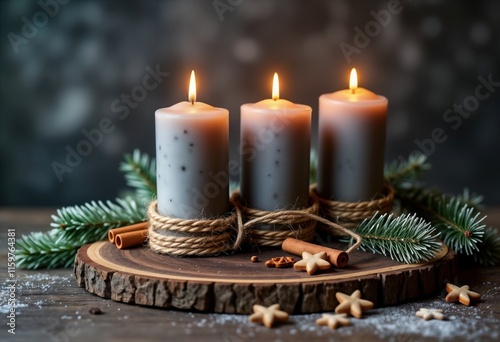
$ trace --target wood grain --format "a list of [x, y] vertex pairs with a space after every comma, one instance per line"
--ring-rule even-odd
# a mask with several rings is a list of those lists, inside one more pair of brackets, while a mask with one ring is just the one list
[[[263, 261], [281, 255], [292, 256], [276, 248], [261, 249], [259, 253], [244, 251], [231, 255], [199, 258], [193, 257], [183, 258], [159, 255], [144, 247], [127, 250], [119, 250], [111, 243], [103, 241], [81, 247], [75, 260], [74, 272], [79, 285], [94, 294], [120, 302], [149, 306], [221, 313], [234, 313], [249, 314], [253, 304], [269, 305], [280, 302], [281, 307], [290, 313], [308, 313], [330, 311], [338, 304], [334, 294], [338, 291], [350, 293], [359, 288], [365, 298], [371, 300], [377, 307], [402, 303], [434, 292], [444, 287], [444, 280], [454, 281], [457, 273], [455, 253], [445, 247], [428, 263], [408, 265], [396, 262], [386, 257], [358, 251], [351, 253], [349, 265], [343, 269], [333, 268], [313, 276], [290, 269], [265, 268]], [[262, 262], [252, 263], [249, 258], [256, 254]], [[343, 248], [333, 244], [332, 248]]]

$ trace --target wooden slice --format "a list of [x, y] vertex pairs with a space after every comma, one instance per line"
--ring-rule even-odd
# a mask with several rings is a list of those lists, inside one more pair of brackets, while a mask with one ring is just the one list
[[[291, 268], [268, 268], [263, 264], [268, 259], [279, 256], [293, 256], [278, 249], [262, 249], [258, 252], [245, 251], [234, 254], [214, 257], [173, 257], [157, 254], [144, 247], [127, 250], [119, 250], [111, 243], [102, 241], [82, 247], [78, 252], [75, 261], [74, 272], [79, 286], [96, 295], [116, 301], [147, 306], [225, 313], [250, 314], [254, 304], [270, 305], [278, 302], [282, 309], [290, 313], [307, 313], [333, 311], [338, 304], [334, 294], [339, 291], [350, 294], [358, 288], [362, 293], [363, 298], [373, 301], [377, 307], [397, 304], [434, 293], [444, 288], [445, 280], [455, 282], [457, 273], [456, 254], [444, 246], [431, 262], [408, 265], [393, 261], [387, 257], [359, 251], [351, 253], [348, 266], [343, 269], [332, 269], [310, 276], [305, 272], [299, 272]], [[251, 255], [258, 255], [260, 262], [254, 263], [250, 261]], [[345, 245], [330, 244], [334, 248], [343, 249]]]

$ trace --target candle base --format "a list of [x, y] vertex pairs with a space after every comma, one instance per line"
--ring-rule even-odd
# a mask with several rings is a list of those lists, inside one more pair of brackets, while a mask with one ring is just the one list
[[242, 229], [242, 225], [238, 224], [238, 212], [234, 211], [229, 215], [213, 219], [182, 219], [164, 216], [158, 213], [157, 201], [153, 201], [148, 208], [149, 227], [148, 236], [150, 249], [158, 253], [179, 256], [207, 256], [230, 252], [235, 250], [240, 246], [243, 234]]
[[[321, 197], [317, 194], [316, 185], [311, 185], [311, 195], [320, 205], [325, 217], [331, 221], [337, 222], [344, 227], [353, 230], [365, 219], [371, 218], [376, 213], [382, 214], [392, 212], [392, 206], [394, 198], [394, 191], [390, 185], [384, 183], [383, 193], [376, 198], [370, 201], [356, 202], [349, 202], [333, 201]], [[333, 235], [341, 236], [345, 236], [345, 234], [341, 232], [334, 232]]]
[[307, 208], [292, 210], [282, 210], [268, 211], [246, 207], [241, 204], [240, 198], [238, 192], [234, 192], [232, 196], [232, 201], [241, 211], [245, 221], [244, 225], [245, 233], [245, 241], [251, 245], [279, 247], [285, 239], [290, 238], [306, 241], [311, 241], [314, 237], [316, 230], [317, 221], [311, 216], [317, 216], [319, 211], [319, 202], [310, 199], [311, 205]]

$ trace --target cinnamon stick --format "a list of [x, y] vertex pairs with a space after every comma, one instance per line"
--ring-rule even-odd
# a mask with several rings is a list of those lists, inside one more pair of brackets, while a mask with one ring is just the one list
[[139, 230], [117, 234], [115, 237], [115, 244], [118, 249], [124, 249], [135, 246], [142, 245], [146, 241], [148, 233], [148, 229]]
[[147, 222], [143, 222], [136, 224], [128, 226], [117, 228], [112, 229], [108, 231], [108, 238], [111, 243], [115, 243], [115, 239], [118, 234], [130, 232], [147, 229], [148, 227], [149, 222], [145, 221]]
[[344, 268], [347, 264], [349, 260], [349, 257], [347, 253], [343, 251], [334, 249], [327, 247], [314, 244], [292, 238], [287, 238], [282, 244], [283, 251], [296, 255], [302, 255], [303, 252], [308, 252], [314, 254], [321, 252], [326, 252], [327, 256], [327, 260], [333, 265], [338, 268]]

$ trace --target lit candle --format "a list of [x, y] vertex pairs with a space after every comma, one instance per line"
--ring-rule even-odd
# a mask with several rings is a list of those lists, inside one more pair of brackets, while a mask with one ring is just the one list
[[303, 208], [308, 206], [309, 155], [310, 151], [311, 107], [305, 105], [297, 104], [279, 98], [279, 86], [278, 75], [274, 73], [272, 99], [268, 99], [252, 104], [241, 105], [241, 168], [240, 191], [242, 200], [248, 207], [264, 210]]
[[189, 89], [189, 101], [180, 102], [170, 107], [158, 109], [155, 114], [156, 122], [157, 189], [158, 203], [158, 210], [161, 215], [187, 219], [206, 218], [216, 217], [226, 214], [229, 208], [229, 183], [228, 170], [229, 114], [227, 109], [213, 107], [201, 102], [196, 102], [196, 87], [194, 71], [192, 71]]
[[359, 88], [356, 69], [352, 69], [349, 89], [343, 90], [328, 94], [321, 95], [319, 99], [318, 166], [317, 192], [321, 197], [338, 201], [351, 202], [372, 200], [376, 195], [382, 192], [387, 109], [388, 103], [387, 99], [363, 88]]

